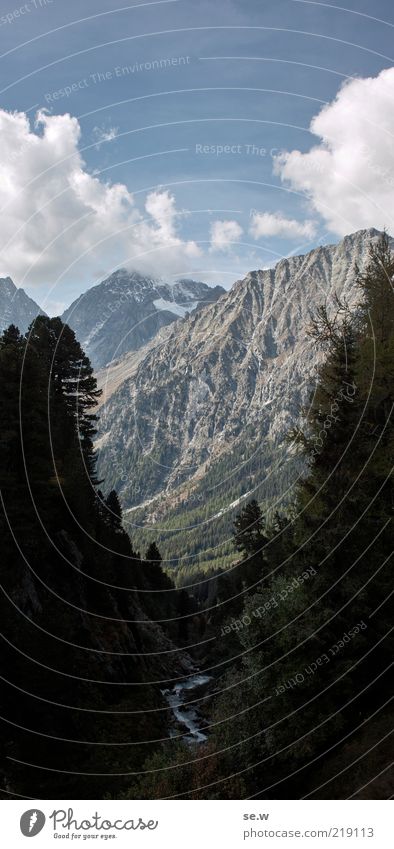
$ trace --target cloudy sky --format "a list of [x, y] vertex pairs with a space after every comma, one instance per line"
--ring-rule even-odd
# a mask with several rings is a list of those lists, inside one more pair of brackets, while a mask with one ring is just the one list
[[345, 234], [371, 225], [394, 232], [394, 14], [390, 0], [347, 0], [346, 6], [302, 0], [166, 0], [128, 4], [107, 0], [27, 0], [26, 5], [0, 0], [0, 134], [1, 276], [9, 275], [49, 312], [59, 312], [83, 291], [123, 265], [172, 280], [186, 275], [227, 286], [251, 269], [271, 265], [284, 255], [306, 252], [318, 244], [336, 241]]

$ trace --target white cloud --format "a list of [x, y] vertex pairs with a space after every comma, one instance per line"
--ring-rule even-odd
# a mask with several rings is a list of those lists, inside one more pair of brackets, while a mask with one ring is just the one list
[[81, 130], [77, 119], [69, 115], [50, 115], [43, 111], [38, 114], [34, 129], [25, 113], [0, 111], [0, 198], [1, 220], [0, 245], [0, 274], [10, 275], [18, 285], [52, 284], [61, 276], [62, 296], [67, 283], [86, 285], [93, 282], [98, 268], [108, 273], [123, 264], [149, 273], [175, 274], [200, 253], [195, 242], [182, 240], [177, 233], [175, 200], [168, 191], [153, 191], [147, 196], [145, 220], [136, 207], [132, 194], [124, 184], [108, 182], [89, 172], [79, 150]]
[[234, 243], [239, 241], [243, 233], [243, 229], [236, 221], [230, 220], [215, 220], [211, 226], [211, 251], [220, 251], [222, 252], [231, 249]]
[[307, 195], [314, 209], [321, 215], [332, 232], [342, 236], [352, 231], [373, 226], [377, 228], [393, 226], [394, 194], [394, 67], [382, 71], [376, 78], [359, 78], [348, 81], [339, 91], [334, 101], [323, 108], [311, 123], [310, 130], [322, 140], [306, 154], [296, 150], [282, 154], [276, 160], [275, 170], [290, 187]]
[[178, 214], [175, 202], [175, 198], [167, 191], [152, 192], [148, 197], [145, 206], [147, 213], [150, 215], [158, 229], [158, 232], [162, 235], [164, 239], [172, 239], [176, 238], [176, 218]]
[[103, 143], [113, 141], [117, 137], [119, 129], [118, 127], [111, 127], [107, 130], [101, 127], [96, 126], [93, 130], [93, 135], [96, 140], [95, 148], [99, 149]]
[[316, 226], [315, 222], [309, 220], [301, 222], [294, 219], [290, 219], [276, 213], [260, 213], [255, 211], [252, 215], [250, 229], [250, 233], [254, 239], [258, 239], [262, 237], [278, 236], [286, 238], [302, 238], [311, 239], [316, 233]]

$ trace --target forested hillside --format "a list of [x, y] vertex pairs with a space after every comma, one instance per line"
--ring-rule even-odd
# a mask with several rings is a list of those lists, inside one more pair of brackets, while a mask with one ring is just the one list
[[[117, 775], [138, 768], [155, 740], [166, 736], [167, 717], [159, 683], [184, 672], [185, 659], [174, 647], [170, 622], [164, 629], [149, 620], [174, 618], [177, 606], [177, 594], [157, 563], [139, 559], [121, 525], [121, 511], [115, 491], [104, 497], [97, 483], [92, 439], [95, 427], [96, 382], [90, 365], [72, 331], [58, 319], [37, 318], [24, 337], [11, 325], [0, 339], [1, 493], [2, 497], [1, 540], [2, 545], [1, 594], [2, 645], [1, 650], [1, 785], [4, 793], [50, 797], [88, 798], [118, 791], [124, 780]], [[117, 773], [109, 780], [106, 773]]]
[[[387, 797], [392, 748], [390, 709], [392, 701], [392, 541], [393, 487], [391, 475], [393, 452], [394, 353], [393, 258], [385, 235], [371, 251], [368, 267], [359, 278], [360, 307], [351, 311], [338, 301], [336, 317], [329, 319], [324, 306], [318, 311], [310, 334], [324, 354], [317, 387], [304, 414], [304, 428], [293, 434], [307, 460], [307, 471], [300, 483], [291, 515], [267, 523], [257, 502], [251, 502], [240, 514], [234, 528], [235, 546], [242, 558], [229, 573], [213, 577], [218, 594], [205, 600], [206, 634], [204, 668], [216, 676], [216, 690], [205, 703], [210, 729], [210, 740], [193, 761], [185, 750], [168, 746], [148, 760], [149, 768], [162, 768], [154, 781], [145, 779], [132, 786], [130, 794], [202, 798], [301, 798], [339, 798], [366, 793], [380, 799]], [[177, 771], [164, 772], [175, 761], [179, 764]]]

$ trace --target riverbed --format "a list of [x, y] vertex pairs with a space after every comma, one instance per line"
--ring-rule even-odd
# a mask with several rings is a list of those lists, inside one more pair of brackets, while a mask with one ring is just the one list
[[181, 735], [181, 739], [188, 744], [201, 744], [207, 740], [207, 736], [203, 730], [205, 722], [198, 711], [199, 701], [189, 706], [184, 704], [200, 697], [200, 693], [197, 692], [206, 686], [211, 680], [211, 677], [198, 672], [194, 675], [189, 677], [183, 681], [177, 683], [173, 688], [162, 690], [162, 693], [170, 708], [174, 718], [174, 723], [170, 729], [170, 737], [180, 736], [180, 726], [185, 729], [185, 733]]

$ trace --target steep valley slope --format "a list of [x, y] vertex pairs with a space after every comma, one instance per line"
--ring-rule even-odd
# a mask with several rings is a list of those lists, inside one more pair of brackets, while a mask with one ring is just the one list
[[339, 244], [319, 247], [304, 256], [295, 256], [281, 260], [273, 269], [253, 271], [209, 305], [168, 326], [136, 352], [132, 352], [100, 373], [99, 381], [104, 390], [97, 443], [99, 454], [99, 473], [117, 490], [126, 513], [127, 529], [141, 547], [157, 538], [168, 566], [188, 570], [199, 565], [221, 565], [231, 557], [231, 524], [242, 503], [251, 496], [279, 511], [290, 502], [302, 467], [299, 457], [287, 439], [290, 429], [300, 422], [303, 408], [313, 388], [321, 352], [308, 333], [311, 320], [322, 303], [332, 315], [336, 308], [336, 295], [354, 307], [360, 298], [356, 271], [364, 266], [371, 241], [379, 235], [376, 230], [363, 230], [344, 238]]

